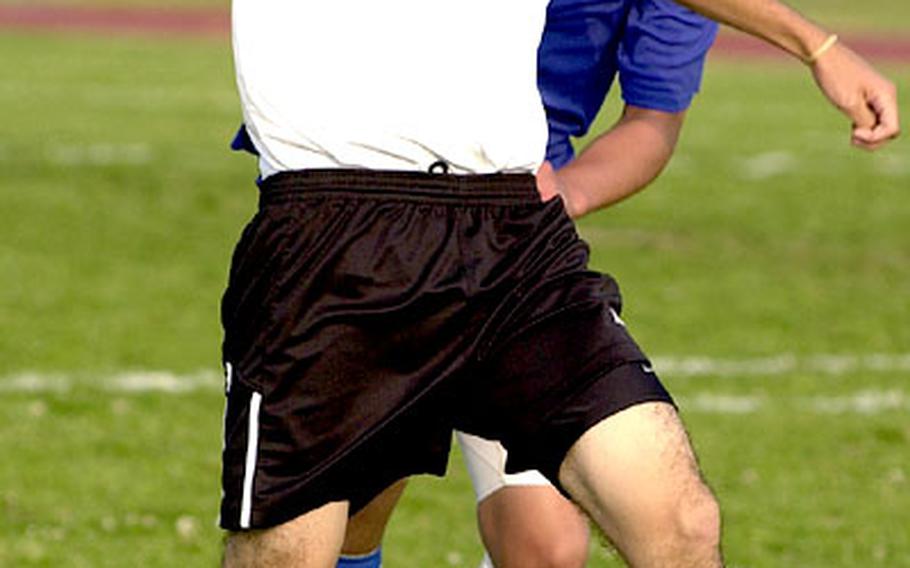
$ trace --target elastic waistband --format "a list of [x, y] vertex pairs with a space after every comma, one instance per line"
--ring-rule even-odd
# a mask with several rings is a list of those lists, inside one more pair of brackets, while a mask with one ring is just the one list
[[426, 203], [433, 202], [493, 204], [517, 204], [540, 203], [535, 176], [524, 173], [468, 174], [451, 174], [353, 169], [310, 169], [278, 173], [264, 180], [260, 187], [260, 205], [268, 205], [294, 201], [332, 197], [345, 197], [355, 199], [385, 199], [412, 200]]

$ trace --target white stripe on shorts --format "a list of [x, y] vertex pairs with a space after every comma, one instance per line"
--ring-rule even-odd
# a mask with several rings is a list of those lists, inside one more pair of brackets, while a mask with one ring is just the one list
[[248, 428], [248, 436], [240, 516], [240, 527], [245, 529], [250, 527], [253, 485], [257, 462], [259, 435], [259, 417], [262, 395], [253, 391], [250, 402]]

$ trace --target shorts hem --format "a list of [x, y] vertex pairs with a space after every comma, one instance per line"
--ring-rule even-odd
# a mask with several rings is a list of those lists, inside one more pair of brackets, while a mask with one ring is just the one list
[[[565, 497], [570, 497], [559, 482], [559, 471], [566, 456], [573, 446], [588, 430], [607, 418], [637, 405], [655, 402], [663, 402], [677, 408], [673, 398], [656, 377], [652, 373], [646, 381], [641, 381], [637, 392], [631, 393], [621, 398], [613, 397], [605, 397], [606, 403], [586, 413], [581, 420], [563, 428], [555, 434], [548, 437], [547, 449], [546, 453], [537, 453], [526, 451], [509, 452], [510, 458], [520, 453], [524, 456], [508, 460], [505, 470], [508, 474], [537, 468]], [[649, 374], [640, 368], [643, 361], [628, 361], [604, 371], [591, 380], [584, 382], [586, 386], [573, 393], [567, 400], [567, 406], [585, 397], [591, 397], [592, 390], [602, 391], [602, 381], [608, 380], [609, 375], [624, 373]], [[529, 463], [533, 459], [539, 463]]]

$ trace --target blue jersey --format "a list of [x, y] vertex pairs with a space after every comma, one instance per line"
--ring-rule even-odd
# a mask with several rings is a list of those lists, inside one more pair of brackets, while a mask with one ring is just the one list
[[[546, 25], [538, 52], [538, 87], [546, 110], [549, 132], [546, 157], [557, 169], [570, 161], [575, 155], [569, 138], [583, 135], [588, 131], [618, 73], [624, 101], [634, 106], [670, 112], [678, 112], [688, 107], [700, 84], [705, 56], [716, 35], [717, 24], [669, 0], [550, 0]], [[232, 144], [232, 148], [257, 153], [245, 128], [241, 127]]]
[[624, 101], [630, 105], [669, 112], [677, 112], [687, 108], [700, 85], [705, 55], [715, 39], [717, 28], [715, 23], [669, 0], [552, 0], [548, 8], [547, 21], [538, 56], [538, 86], [546, 109], [549, 128], [547, 159], [558, 169], [575, 156], [569, 138], [583, 135], [588, 131], [618, 73]]

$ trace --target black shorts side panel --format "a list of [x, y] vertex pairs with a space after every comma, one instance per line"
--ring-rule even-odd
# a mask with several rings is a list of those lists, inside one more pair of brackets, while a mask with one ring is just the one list
[[500, 440], [509, 452], [508, 470], [512, 472], [530, 469], [539, 469], [558, 486], [558, 468], [571, 444], [590, 427], [602, 419], [631, 405], [648, 401], [672, 402], [670, 396], [650, 369], [650, 364], [618, 317], [619, 297], [615, 281], [580, 271], [565, 276], [560, 282], [542, 288], [529, 304], [546, 309], [527, 319], [489, 353], [461, 393], [458, 407], [465, 410], [459, 416], [458, 428], [486, 438]]
[[636, 405], [651, 402], [667, 403], [676, 406], [671, 396], [651, 369], [647, 362], [626, 363], [609, 371], [584, 386], [546, 416], [543, 427], [532, 435], [514, 440], [509, 446], [509, 455], [506, 470], [511, 473], [531, 469], [538, 469], [564, 494], [568, 497], [559, 480], [559, 468], [572, 445], [590, 428], [609, 416]]

